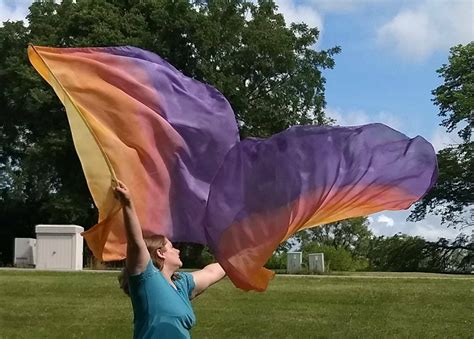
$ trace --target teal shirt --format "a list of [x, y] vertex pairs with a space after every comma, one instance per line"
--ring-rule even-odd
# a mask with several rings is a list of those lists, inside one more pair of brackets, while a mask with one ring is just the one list
[[189, 330], [195, 324], [196, 320], [190, 301], [191, 294], [195, 286], [193, 278], [191, 274], [182, 272], [178, 273], [179, 277], [174, 283], [177, 289], [174, 289], [159, 270], [155, 268], [151, 259], [143, 273], [129, 276], [129, 288], [134, 314], [134, 338], [190, 338]]

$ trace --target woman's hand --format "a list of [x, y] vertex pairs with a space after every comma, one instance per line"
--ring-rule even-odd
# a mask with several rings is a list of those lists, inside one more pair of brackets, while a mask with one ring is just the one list
[[120, 202], [123, 207], [132, 205], [131, 195], [129, 190], [124, 183], [119, 180], [117, 180], [117, 186], [114, 187], [115, 195], [115, 196]]

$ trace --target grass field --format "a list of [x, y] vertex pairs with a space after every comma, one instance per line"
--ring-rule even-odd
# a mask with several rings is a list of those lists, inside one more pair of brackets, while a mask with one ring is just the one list
[[[224, 280], [196, 299], [193, 303], [198, 322], [192, 333], [193, 338], [425, 338], [474, 338], [474, 278], [469, 277], [414, 274], [392, 274], [367, 274], [352, 276], [276, 276], [266, 293], [248, 293], [235, 289], [229, 280]], [[117, 286], [116, 273], [66, 272], [48, 272], [0, 270], [0, 338], [132, 338], [132, 314], [130, 302]]]

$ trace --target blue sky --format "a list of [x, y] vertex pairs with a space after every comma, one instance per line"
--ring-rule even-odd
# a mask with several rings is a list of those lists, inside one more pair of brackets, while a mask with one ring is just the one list
[[[276, 0], [287, 21], [305, 22], [320, 29], [321, 36], [316, 48], [325, 49], [338, 45], [342, 47], [342, 52], [335, 56], [336, 68], [324, 72], [327, 82], [326, 88], [327, 114], [337, 119], [337, 123], [343, 125], [355, 125], [372, 122], [383, 122], [412, 137], [420, 135], [432, 143], [437, 150], [460, 140], [455, 133], [448, 134], [439, 125], [441, 118], [437, 116], [437, 107], [433, 104], [431, 92], [442, 82], [435, 71], [448, 61], [449, 47], [474, 40], [474, 13], [473, 2], [469, 0], [324, 0], [293, 1], [289, 0]], [[440, 237], [454, 238], [459, 230], [448, 229], [440, 223], [440, 218], [432, 215], [417, 223], [406, 222], [407, 211], [377, 213], [369, 218], [373, 232], [379, 235], [392, 235], [399, 232], [435, 240]]]
[[[339, 45], [343, 52], [335, 56], [336, 68], [324, 72], [327, 82], [326, 86], [327, 114], [336, 118], [339, 125], [354, 125], [372, 122], [382, 122], [412, 137], [420, 135], [432, 143], [437, 150], [460, 139], [454, 134], [448, 135], [439, 125], [441, 120], [437, 115], [437, 108], [433, 105], [431, 91], [441, 83], [435, 71], [447, 62], [450, 47], [460, 43], [464, 44], [474, 40], [474, 6], [472, 0], [275, 0], [287, 22], [305, 22], [320, 29], [321, 37], [315, 48], [324, 49]], [[377, 235], [392, 235], [399, 232], [422, 236], [433, 241], [440, 237], [452, 238], [459, 232], [442, 226], [438, 217], [431, 215], [421, 222], [409, 223], [405, 221], [408, 211], [381, 212], [370, 217], [371, 228]], [[24, 19], [30, 0], [0, 0], [0, 21]]]
[[[422, 60], [405, 58], [394, 51], [390, 43], [384, 44], [377, 39], [377, 29], [381, 25], [380, 20], [365, 20], [366, 16], [370, 15], [369, 9], [354, 11], [353, 16], [349, 13], [337, 14], [330, 14], [325, 18], [324, 29], [320, 48], [324, 49], [339, 44], [342, 48], [342, 53], [335, 57], [336, 61], [336, 69], [325, 72], [327, 80], [327, 96], [328, 108], [337, 109], [343, 112], [362, 111], [371, 117], [378, 118], [381, 112], [398, 120], [399, 128], [411, 136], [420, 134], [426, 138], [431, 138], [434, 131], [439, 123], [439, 119], [436, 115], [436, 108], [431, 101], [431, 90], [441, 83], [435, 71], [447, 60], [447, 49], [440, 51], [435, 51]], [[402, 124], [409, 119], [410, 124]]]

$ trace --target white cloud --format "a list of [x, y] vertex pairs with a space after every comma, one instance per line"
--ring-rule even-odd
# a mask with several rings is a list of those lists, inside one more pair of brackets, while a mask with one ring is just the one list
[[394, 219], [391, 218], [383, 214], [378, 216], [377, 221], [379, 223], [385, 223], [387, 227], [393, 227], [394, 225]]
[[336, 120], [336, 125], [347, 126], [361, 125], [365, 124], [379, 122], [398, 130], [402, 127], [402, 123], [396, 116], [391, 113], [385, 111], [381, 111], [375, 114], [370, 115], [362, 110], [354, 110], [343, 112], [342, 109], [329, 107], [325, 109], [326, 115]]
[[439, 0], [435, 1], [427, 0], [416, 2], [416, 7], [403, 9], [398, 13], [389, 21], [380, 27], [377, 33], [377, 40], [383, 46], [389, 49], [393, 49], [406, 59], [420, 61], [428, 57], [437, 50], [446, 50], [453, 45], [461, 43], [464, 44], [474, 40], [473, 13], [473, 2], [469, 0]]
[[388, 3], [392, 0], [312, 0], [308, 2], [313, 4], [323, 11], [328, 12], [345, 12], [354, 10], [360, 8], [365, 7], [368, 5], [379, 5]]
[[291, 0], [276, 0], [279, 9], [278, 11], [284, 15], [287, 25], [293, 22], [298, 23], [303, 22], [307, 24], [311, 27], [317, 27], [321, 33], [323, 29], [323, 18], [315, 7], [310, 4], [306, 3], [297, 3]]
[[28, 13], [28, 8], [31, 4], [33, 0], [0, 0], [0, 26], [3, 26], [3, 22], [10, 20], [10, 21], [25, 20], [26, 16]]
[[329, 107], [324, 110], [327, 116], [336, 120], [336, 124], [343, 126], [360, 125], [367, 124], [370, 119], [367, 113], [361, 110], [352, 110], [347, 112], [343, 112], [339, 109]]
[[434, 132], [431, 139], [431, 143], [433, 146], [436, 152], [444, 148], [461, 143], [462, 143], [462, 140], [457, 133], [457, 131], [454, 131], [450, 133], [446, 132], [445, 128], [441, 127], [438, 127]]
[[[453, 228], [449, 228], [441, 224], [441, 217], [434, 215], [428, 215], [424, 220], [417, 222], [409, 222], [405, 220], [411, 212], [407, 211], [386, 211], [369, 216], [369, 227], [376, 236], [392, 236], [398, 233], [402, 233], [412, 236], [418, 236], [430, 241], [436, 241], [441, 237], [454, 240], [460, 232], [459, 230]], [[471, 230], [465, 230], [464, 233], [469, 233]]]

